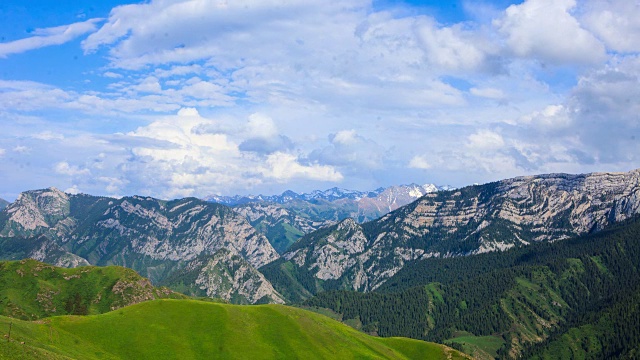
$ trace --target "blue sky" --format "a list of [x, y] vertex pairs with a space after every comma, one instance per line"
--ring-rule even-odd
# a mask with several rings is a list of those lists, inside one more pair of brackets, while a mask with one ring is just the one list
[[522, 175], [553, 172], [625, 171], [639, 167], [640, 115], [640, 3], [626, 0], [426, 1], [256, 1], [154, 0], [143, 2], [107, 1], [4, 1], [0, 5], [0, 150], [1, 197], [11, 201], [24, 190], [54, 186], [66, 191], [115, 196], [138, 194], [166, 198], [215, 194], [278, 193], [288, 189], [300, 192], [336, 186], [364, 190], [401, 183], [433, 183], [460, 186]]

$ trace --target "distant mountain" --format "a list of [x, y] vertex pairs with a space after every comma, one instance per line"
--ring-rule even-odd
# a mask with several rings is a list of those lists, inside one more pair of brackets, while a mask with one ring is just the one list
[[287, 191], [280, 195], [269, 196], [225, 197], [212, 197], [206, 198], [210, 201], [233, 205], [234, 210], [245, 217], [257, 230], [266, 236], [277, 251], [282, 254], [292, 244], [303, 235], [347, 218], [353, 218], [360, 222], [374, 220], [389, 212], [414, 201], [426, 194], [451, 188], [449, 187], [438, 187], [432, 184], [422, 185], [410, 184], [378, 189], [374, 191], [364, 192], [335, 188], [303, 194]]
[[[265, 202], [283, 204], [296, 200], [313, 201], [322, 200], [330, 202], [343, 199], [357, 200], [368, 197], [373, 199], [389, 188], [380, 188], [370, 191], [365, 191], [349, 190], [336, 187], [322, 191], [320, 190], [315, 190], [309, 193], [305, 193], [299, 194], [293, 191], [288, 190], [279, 195], [236, 195], [232, 196], [212, 195], [205, 197], [204, 200], [231, 206], [240, 205], [248, 203]], [[414, 184], [397, 186], [397, 188], [407, 188], [409, 191], [425, 193], [441, 190], [450, 190], [450, 186], [439, 187], [432, 184], [428, 184], [421, 186]]]
[[[195, 259], [215, 255], [220, 249], [225, 249], [232, 255], [242, 258], [249, 267], [256, 268], [275, 260], [280, 257], [264, 236], [260, 234], [241, 216], [227, 207], [192, 198], [168, 201], [136, 196], [117, 199], [84, 195], [69, 195], [54, 188], [23, 192], [15, 202], [0, 212], [0, 259], [20, 259], [29, 257], [56, 265], [72, 267], [80, 265], [118, 265], [132, 268], [157, 283], [169, 277]], [[209, 296], [216, 297], [215, 291], [209, 291]]]
[[167, 288], [156, 288], [149, 281], [130, 269], [119, 267], [85, 267], [70, 269], [56, 267], [31, 259], [10, 262], [4, 261], [0, 263], [0, 315], [28, 320], [32, 320], [52, 316], [70, 314], [81, 315], [105, 313], [126, 306], [149, 300], [167, 298], [186, 298], [186, 296], [172, 291]]
[[384, 189], [383, 188], [370, 192], [357, 191], [342, 189], [335, 187], [324, 191], [316, 190], [309, 193], [305, 193], [299, 194], [290, 190], [288, 190], [279, 195], [244, 195], [224, 196], [212, 195], [205, 198], [205, 200], [231, 206], [257, 202], [267, 202], [280, 204], [284, 204], [296, 200], [303, 200], [307, 201], [318, 200], [332, 201], [345, 198], [357, 200], [357, 199], [371, 195], [375, 196]]
[[[279, 284], [278, 280], [290, 283], [286, 276], [296, 278], [308, 292], [315, 293], [324, 289], [350, 289], [368, 292], [379, 287], [411, 261], [421, 259], [470, 255], [524, 246], [534, 242], [562, 240], [577, 235], [599, 230], [617, 221], [625, 220], [640, 212], [640, 169], [625, 173], [597, 173], [581, 175], [554, 174], [522, 177], [448, 191], [431, 193], [378, 219], [361, 225], [352, 219], [347, 219], [337, 224], [306, 235], [291, 246], [279, 261], [260, 269], [282, 294], [292, 286]], [[283, 294], [292, 299], [303, 292]]]
[[5, 200], [0, 198], [0, 210], [1, 210], [5, 208], [10, 204], [9, 202]]

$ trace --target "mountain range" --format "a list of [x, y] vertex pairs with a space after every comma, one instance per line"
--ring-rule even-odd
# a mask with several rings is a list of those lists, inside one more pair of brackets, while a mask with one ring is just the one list
[[422, 185], [410, 184], [388, 187], [366, 192], [334, 188], [323, 191], [314, 191], [310, 193], [298, 194], [291, 191], [286, 191], [280, 195], [266, 196], [262, 195], [254, 196], [235, 196], [231, 197], [209, 196], [206, 200], [231, 206], [237, 212], [242, 215], [260, 232], [267, 237], [278, 253], [282, 253], [303, 235], [348, 218], [353, 218], [359, 222], [374, 220], [387, 213], [412, 202], [428, 193], [452, 189], [450, 186], [438, 186], [431, 184]]
[[[264, 236], [260, 234], [243, 218], [227, 207], [192, 198], [169, 201], [137, 196], [116, 199], [112, 198], [66, 194], [54, 188], [24, 192], [11, 204], [0, 213], [0, 251], [3, 259], [20, 259], [29, 257], [55, 265], [71, 267], [83, 265], [118, 265], [132, 268], [159, 285], [178, 270], [196, 266], [202, 256], [214, 256], [219, 252], [239, 256], [244, 260], [239, 264], [234, 257], [221, 256], [217, 266], [234, 266], [235, 272], [242, 268], [245, 273], [256, 278], [247, 280], [242, 292], [257, 293], [263, 291], [261, 275], [254, 269], [280, 258]], [[216, 281], [203, 282], [199, 287], [207, 289], [209, 295], [224, 298], [229, 293], [228, 301], [232, 296], [239, 302], [255, 302], [248, 300], [240, 300], [237, 294], [230, 294], [221, 278]], [[277, 293], [268, 293], [264, 302], [281, 302]], [[229, 272], [220, 272], [220, 277]]]
[[9, 202], [5, 200], [0, 198], [0, 210], [4, 209], [5, 207], [9, 205]]
[[[54, 188], [25, 192], [0, 212], [0, 259], [33, 259], [67, 267], [87, 265], [119, 265], [136, 270], [154, 283], [191, 296], [217, 298], [238, 304], [283, 303], [303, 303], [319, 311], [334, 312], [336, 317], [363, 331], [384, 336], [404, 336], [447, 343], [482, 357], [516, 357], [547, 349], [544, 344], [578, 343], [590, 347], [584, 340], [562, 338], [568, 329], [592, 336], [583, 326], [612, 318], [623, 327], [631, 323], [627, 317], [616, 317], [626, 299], [634, 298], [637, 278], [635, 261], [636, 217], [640, 212], [640, 169], [624, 173], [550, 174], [521, 177], [457, 189], [426, 192], [415, 201], [391, 210], [405, 192], [390, 187], [372, 197], [360, 197], [347, 193], [341, 199], [292, 199], [282, 203], [259, 201], [229, 206], [192, 198], [167, 201], [138, 196], [116, 198], [66, 194]], [[337, 211], [337, 205], [379, 198], [392, 193], [381, 217], [364, 223], [346, 214], [358, 214], [354, 209]], [[603, 237], [590, 237], [621, 225], [618, 246]], [[300, 238], [290, 237], [266, 224], [277, 224]], [[275, 249], [274, 233], [289, 242]], [[413, 316], [415, 310], [427, 314], [427, 318]], [[325, 217], [315, 222], [309, 214]], [[609, 328], [599, 323], [601, 334]], [[575, 243], [581, 251], [568, 249]], [[611, 306], [603, 306], [611, 295]], [[630, 293], [617, 291], [628, 287]]]
[[285, 204], [297, 200], [301, 200], [309, 202], [318, 201], [325, 201], [332, 202], [338, 200], [348, 199], [357, 201], [364, 198], [375, 198], [387, 190], [394, 188], [408, 189], [410, 191], [422, 193], [434, 192], [440, 190], [449, 190], [450, 186], [443, 186], [439, 187], [433, 184], [426, 184], [421, 186], [416, 184], [394, 186], [386, 188], [382, 187], [375, 190], [369, 191], [348, 190], [335, 187], [327, 190], [317, 190], [307, 193], [299, 194], [293, 191], [288, 190], [279, 195], [235, 195], [231, 196], [215, 195], [205, 196], [205, 200], [231, 206], [240, 205], [248, 203], [263, 202]]
[[[282, 293], [291, 289], [290, 278], [294, 279], [309, 293], [332, 289], [374, 290], [391, 278], [409, 262], [420, 259], [465, 256], [525, 246], [533, 243], [563, 240], [578, 235], [600, 230], [613, 223], [625, 220], [640, 212], [640, 170], [635, 170], [627, 173], [596, 173], [580, 175], [554, 174], [521, 177], [449, 191], [431, 193], [376, 220], [364, 224], [348, 219], [304, 236], [287, 250], [279, 261], [270, 264], [263, 272]], [[304, 293], [299, 291], [288, 296], [296, 299]]]

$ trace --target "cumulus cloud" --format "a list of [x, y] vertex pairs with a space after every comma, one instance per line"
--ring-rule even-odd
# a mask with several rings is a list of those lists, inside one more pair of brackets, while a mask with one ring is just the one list
[[249, 138], [272, 138], [278, 134], [277, 128], [273, 120], [269, 117], [259, 113], [255, 113], [249, 116], [249, 120], [247, 124], [247, 132]]
[[342, 181], [343, 175], [332, 167], [315, 163], [307, 165], [301, 164], [295, 155], [279, 152], [268, 155], [266, 162], [266, 167], [263, 171], [264, 175], [270, 178], [274, 178], [278, 181], [285, 181], [299, 177], [313, 180], [326, 181]]
[[576, 7], [576, 0], [528, 0], [521, 4], [512, 5], [507, 8], [503, 17], [494, 21], [494, 24], [505, 37], [509, 47], [517, 56], [528, 57], [555, 64], [592, 63], [605, 61], [605, 47], [595, 36], [583, 28], [576, 18], [570, 12]]
[[103, 19], [91, 19], [86, 21], [62, 26], [48, 28], [36, 29], [33, 33], [34, 36], [9, 42], [0, 43], [0, 58], [6, 58], [8, 55], [21, 53], [32, 50], [48, 46], [63, 44], [80, 36], [97, 30], [97, 24]]
[[63, 134], [57, 133], [50, 131], [44, 131], [32, 135], [33, 138], [36, 139], [48, 141], [51, 140], [61, 140], [65, 139]]
[[79, 194], [82, 192], [79, 188], [78, 185], [74, 184], [73, 186], [64, 190], [65, 193], [74, 194]]
[[11, 150], [15, 153], [22, 154], [26, 154], [30, 152], [31, 152], [31, 148], [27, 146], [21, 145], [17, 145], [19, 146], [16, 146]]
[[505, 98], [506, 96], [502, 90], [494, 88], [480, 88], [472, 87], [474, 88], [470, 88], [469, 92], [473, 95], [479, 97], [491, 99], [496, 100], [501, 100]]
[[54, 171], [59, 174], [71, 176], [75, 176], [90, 175], [90, 170], [85, 168], [81, 168], [78, 166], [72, 165], [67, 162], [63, 161], [58, 163], [54, 165]]
[[340, 167], [346, 173], [365, 173], [370, 170], [382, 168], [384, 164], [386, 149], [374, 141], [358, 134], [354, 129], [349, 130], [342, 130], [328, 136], [329, 145], [320, 149], [317, 149], [310, 153], [310, 158], [323, 163]]
[[[86, 191], [120, 194], [140, 193], [163, 197], [228, 193], [299, 186], [310, 188], [332, 182], [372, 186], [397, 182], [423, 181], [412, 176], [439, 176], [445, 182], [459, 185], [534, 172], [626, 169], [637, 166], [639, 147], [638, 38], [638, 4], [622, 0], [527, 0], [502, 10], [486, 4], [464, 4], [481, 12], [458, 24], [441, 23], [427, 12], [380, 10], [371, 1], [260, 1], [153, 0], [114, 8], [105, 23], [85, 22], [87, 33], [69, 25], [68, 39], [91, 33], [81, 44], [88, 57], [106, 56], [107, 65], [85, 75], [100, 77], [91, 86], [58, 87], [32, 81], [0, 80], [0, 109], [2, 162], [17, 169], [45, 169], [47, 173], [15, 172], [15, 178], [47, 179], [61, 188], [76, 186]], [[33, 35], [53, 41], [62, 28], [54, 28]]]
[[468, 136], [468, 147], [475, 150], [494, 150], [499, 149], [503, 147], [505, 143], [501, 135], [493, 131], [489, 130], [480, 130], [475, 133]]
[[410, 168], [421, 169], [428, 169], [432, 168], [432, 166], [429, 162], [426, 156], [422, 155], [416, 155], [410, 160], [409, 165]]
[[585, 13], [582, 19], [586, 27], [595, 33], [600, 39], [604, 41], [608, 48], [620, 52], [637, 53], [640, 49], [640, 3], [636, 1], [622, 0], [608, 0], [604, 1], [600, 0], [593, 1], [587, 1]]
[[[250, 115], [245, 125], [236, 123], [235, 127], [221, 124], [219, 120], [203, 117], [195, 108], [183, 108], [174, 116], [162, 117], [129, 133], [122, 141], [132, 144], [130, 157], [122, 170], [126, 175], [126, 181], [104, 177], [111, 192], [116, 192], [134, 184], [145, 184], [155, 191], [161, 190], [164, 197], [190, 196], [197, 192], [212, 193], [220, 192], [230, 188], [248, 188], [265, 183], [274, 182], [278, 183], [294, 179], [335, 182], [342, 179], [342, 175], [331, 166], [311, 161], [302, 160], [296, 155], [279, 149], [283, 147], [277, 141], [286, 142], [278, 132], [273, 120], [266, 115], [256, 114]], [[130, 142], [135, 139], [146, 139], [141, 142]], [[274, 144], [274, 149], [267, 148]], [[259, 145], [256, 141], [263, 141]]]

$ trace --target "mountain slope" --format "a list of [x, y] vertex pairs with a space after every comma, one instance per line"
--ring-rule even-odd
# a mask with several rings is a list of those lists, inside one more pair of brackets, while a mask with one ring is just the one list
[[117, 199], [84, 195], [70, 195], [53, 188], [22, 193], [17, 200], [0, 213], [0, 258], [11, 259], [30, 257], [59, 265], [73, 266], [90, 264], [97, 265], [118, 265], [132, 268], [155, 282], [161, 281], [201, 255], [212, 255], [222, 248], [242, 258], [253, 267], [259, 267], [275, 260], [279, 257], [266, 238], [255, 231], [247, 221], [226, 206], [209, 203], [193, 198], [168, 201], [136, 196]]
[[286, 301], [272, 286], [270, 282], [257, 270], [241, 257], [232, 253], [226, 249], [220, 249], [215, 254], [208, 256], [202, 256], [188, 263], [185, 268], [176, 272], [169, 278], [163, 281], [164, 285], [194, 297], [218, 297], [235, 304], [274, 303], [282, 304]]
[[257, 230], [266, 236], [279, 253], [286, 251], [297, 239], [306, 234], [348, 218], [353, 218], [360, 222], [374, 220], [385, 214], [411, 202], [426, 194], [445, 189], [431, 184], [421, 186], [414, 184], [377, 189], [371, 192], [359, 192], [335, 188], [324, 191], [317, 191], [307, 194], [298, 194], [288, 191], [279, 196], [235, 197], [218, 197], [208, 198], [212, 201], [235, 205], [234, 210], [245, 217]]
[[[135, 305], [102, 315], [78, 317], [65, 316], [48, 319], [43, 323], [33, 323], [13, 320], [12, 343], [0, 347], [0, 355], [10, 355], [30, 352], [34, 357], [50, 355], [75, 359], [218, 359], [264, 359], [287, 358], [322, 359], [332, 358], [435, 359], [462, 359], [466, 357], [456, 351], [440, 345], [402, 338], [383, 339], [368, 336], [324, 316], [299, 309], [277, 305], [241, 306], [219, 304], [189, 300], [156, 300]], [[6, 329], [10, 319], [0, 316], [0, 328]]]
[[[409, 261], [434, 257], [446, 257], [477, 254], [524, 246], [534, 242], [554, 241], [602, 229], [608, 225], [632, 217], [640, 211], [640, 169], [625, 173], [599, 173], [580, 175], [554, 174], [522, 177], [450, 191], [432, 193], [377, 220], [361, 225], [349, 220], [307, 235], [289, 249], [283, 256], [292, 266], [305, 268], [301, 273], [310, 273], [313, 279], [297, 279], [313, 286], [307, 290], [313, 293], [318, 289], [351, 289], [363, 291], [374, 290], [399, 271]], [[273, 273], [275, 265], [264, 268], [268, 279], [284, 277]], [[282, 285], [274, 284], [279, 291]]]
[[140, 276], [132, 270], [120, 267], [85, 267], [70, 269], [55, 267], [34, 260], [33, 259], [9, 262], [0, 262], [0, 314], [17, 318], [32, 320], [55, 315], [76, 314], [80, 315], [103, 313], [143, 301], [165, 298], [184, 298], [185, 296], [174, 292], [166, 288], [156, 288], [146, 279]]
[[614, 355], [629, 353], [640, 346], [640, 335], [636, 321], [640, 313], [635, 300], [640, 294], [640, 218], [635, 218], [598, 233], [554, 243], [541, 243], [500, 253], [490, 253], [467, 257], [422, 260], [410, 263], [376, 291], [369, 293], [334, 291], [321, 293], [306, 302], [308, 306], [328, 308], [340, 314], [344, 320], [357, 319], [363, 330], [385, 336], [405, 336], [450, 344], [479, 358], [533, 356], [542, 351], [567, 355], [567, 350], [580, 358], [580, 349], [590, 349], [589, 356], [596, 358], [610, 358]]

